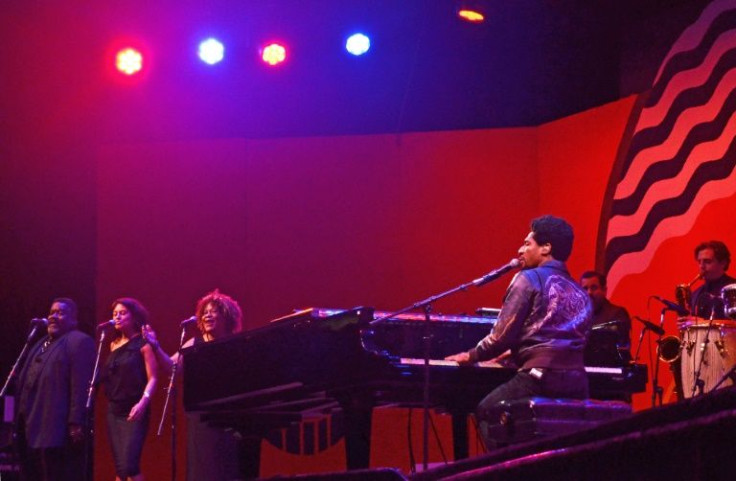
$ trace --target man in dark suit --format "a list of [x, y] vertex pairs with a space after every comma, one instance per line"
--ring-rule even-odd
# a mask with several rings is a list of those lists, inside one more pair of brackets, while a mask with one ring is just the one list
[[48, 334], [31, 347], [20, 372], [17, 394], [17, 423], [22, 479], [30, 481], [80, 480], [84, 478], [84, 450], [86, 410], [86, 393], [94, 366], [95, 346], [91, 337], [77, 330], [77, 306], [70, 298], [58, 298], [53, 301], [48, 318]]
[[605, 275], [596, 271], [586, 271], [581, 275], [580, 284], [590, 297], [593, 307], [592, 329], [586, 348], [586, 365], [606, 366], [610, 364], [615, 365], [627, 364], [631, 359], [630, 345], [631, 319], [626, 309], [610, 302], [607, 297], [607, 280]]

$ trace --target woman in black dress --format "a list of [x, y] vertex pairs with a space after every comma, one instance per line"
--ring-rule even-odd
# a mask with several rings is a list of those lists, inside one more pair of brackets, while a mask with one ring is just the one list
[[105, 364], [102, 377], [108, 402], [107, 422], [109, 439], [115, 464], [116, 481], [140, 481], [144, 479], [140, 469], [140, 459], [149, 424], [151, 397], [156, 386], [158, 365], [153, 347], [147, 343], [142, 335], [142, 328], [148, 324], [148, 312], [140, 302], [131, 298], [119, 298], [112, 304], [115, 335], [110, 344], [110, 353]]
[[[212, 427], [201, 421], [198, 413], [187, 413], [187, 481], [227, 481], [242, 478], [238, 452], [238, 442], [232, 431]], [[196, 306], [197, 333], [183, 344], [183, 349], [197, 344], [219, 340], [241, 330], [242, 312], [237, 302], [232, 298], [216, 290], [207, 294], [199, 300]], [[174, 363], [179, 362], [179, 354], [175, 353], [170, 359], [166, 356], [159, 356], [159, 363], [169, 372]], [[154, 345], [157, 345], [155, 333], [147, 329], [146, 335]]]

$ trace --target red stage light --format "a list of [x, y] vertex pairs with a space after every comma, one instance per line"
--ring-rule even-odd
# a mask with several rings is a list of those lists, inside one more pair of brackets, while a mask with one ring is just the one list
[[261, 52], [261, 56], [263, 61], [272, 66], [278, 65], [285, 61], [286, 57], [286, 49], [283, 45], [276, 43], [271, 43], [263, 48]]
[[115, 60], [115, 65], [118, 71], [130, 76], [135, 74], [141, 71], [143, 67], [143, 57], [139, 50], [129, 47], [118, 51]]

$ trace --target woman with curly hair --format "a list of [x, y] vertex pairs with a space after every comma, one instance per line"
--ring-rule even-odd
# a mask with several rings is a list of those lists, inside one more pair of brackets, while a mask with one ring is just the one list
[[[192, 481], [204, 480], [221, 481], [241, 479], [238, 461], [238, 444], [232, 432], [210, 426], [201, 421], [198, 413], [187, 413], [187, 480]], [[184, 343], [182, 349], [208, 342], [219, 340], [241, 330], [242, 318], [242, 311], [235, 300], [216, 289], [202, 297], [197, 303], [195, 310], [197, 322], [197, 333]], [[180, 357], [178, 352], [171, 356], [159, 356], [161, 363], [168, 372], [174, 364], [180, 362]], [[156, 344], [154, 332], [147, 332], [148, 337]]]

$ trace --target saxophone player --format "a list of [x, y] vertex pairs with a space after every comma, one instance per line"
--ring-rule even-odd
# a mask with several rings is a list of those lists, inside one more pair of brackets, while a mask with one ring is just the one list
[[704, 281], [703, 285], [692, 293], [692, 314], [702, 318], [726, 319], [723, 302], [720, 298], [721, 289], [730, 284], [736, 283], [736, 279], [726, 274], [730, 261], [730, 251], [722, 241], [712, 240], [699, 244], [694, 251], [695, 259], [698, 265], [701, 277]]

